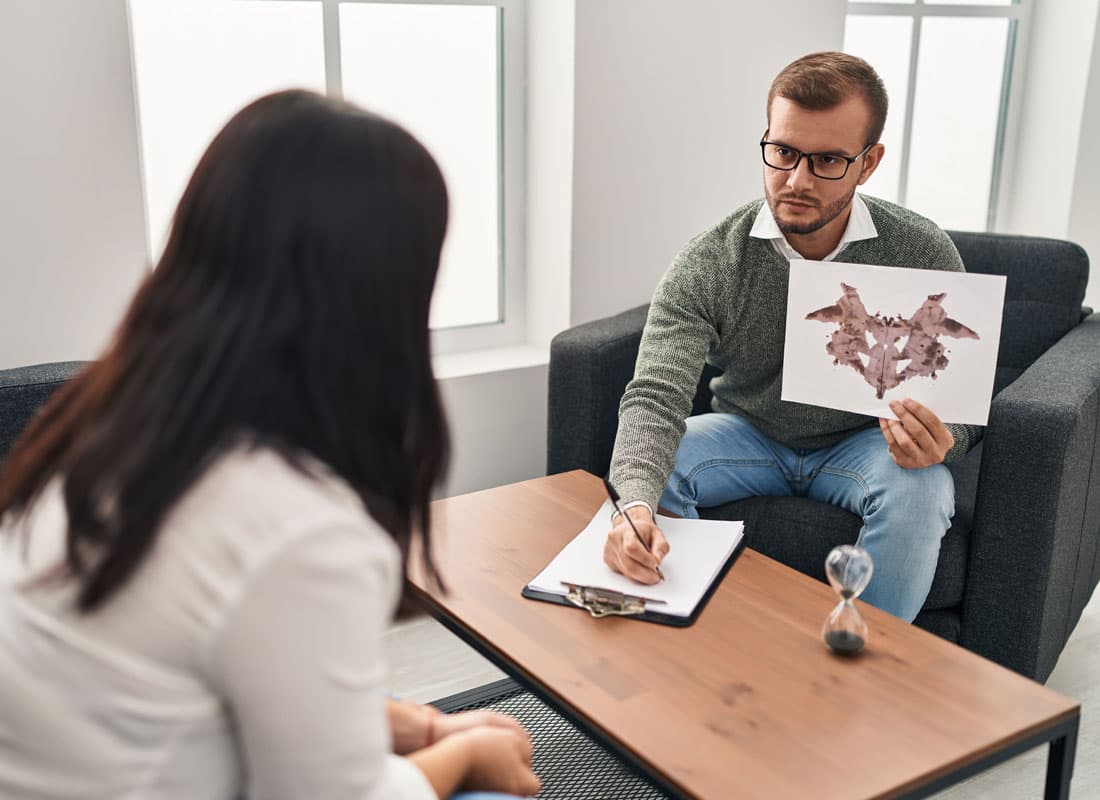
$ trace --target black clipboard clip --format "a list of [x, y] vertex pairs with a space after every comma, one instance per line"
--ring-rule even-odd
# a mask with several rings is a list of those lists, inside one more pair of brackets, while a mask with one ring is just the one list
[[665, 604], [665, 601], [622, 593], [615, 590], [583, 585], [562, 581], [567, 590], [565, 597], [572, 604], [588, 611], [593, 618], [600, 618], [613, 615], [630, 616], [639, 616], [647, 613], [647, 604]]

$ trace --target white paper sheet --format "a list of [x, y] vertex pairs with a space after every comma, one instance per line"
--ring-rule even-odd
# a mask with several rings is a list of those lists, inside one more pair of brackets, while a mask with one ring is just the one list
[[[998, 351], [1005, 285], [1003, 276], [829, 262], [791, 260], [790, 271], [782, 391], [781, 399], [894, 419], [888, 401], [910, 397], [927, 406], [945, 422], [985, 425], [988, 419]], [[843, 349], [851, 359], [854, 339], [846, 339], [841, 325], [858, 319], [860, 301], [868, 317], [876, 318], [862, 338], [867, 352], [856, 355], [864, 366], [864, 374], [844, 363], [834, 363], [837, 353]], [[900, 359], [891, 364], [890, 351], [899, 356], [912, 341], [911, 353], [943, 350], [926, 358]], [[881, 386], [878, 382], [891, 383], [888, 372], [903, 376], [910, 367], [909, 375], [895, 386]], [[934, 367], [934, 375], [913, 375], [923, 364]]]
[[564, 596], [567, 592], [562, 580], [585, 586], [602, 588], [665, 602], [649, 606], [650, 610], [679, 617], [689, 617], [743, 537], [743, 522], [679, 519], [657, 514], [657, 523], [671, 546], [660, 568], [666, 580], [651, 586], [637, 583], [611, 570], [603, 561], [603, 552], [613, 507], [607, 500], [589, 523], [529, 584], [530, 589]]

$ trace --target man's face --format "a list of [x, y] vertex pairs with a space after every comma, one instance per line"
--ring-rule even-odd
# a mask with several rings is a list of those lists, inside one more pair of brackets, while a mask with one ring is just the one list
[[[838, 239], [847, 223], [847, 210], [858, 186], [864, 183], [874, 171], [883, 153], [882, 144], [876, 144], [866, 154], [850, 165], [844, 178], [837, 180], [822, 179], [812, 174], [807, 159], [802, 158], [794, 170], [784, 171], [764, 166], [765, 195], [777, 224], [784, 234], [806, 235], [825, 229], [831, 224], [841, 229], [835, 232]], [[856, 94], [834, 108], [820, 111], [808, 110], [783, 97], [775, 97], [772, 101], [767, 139], [806, 153], [828, 153], [855, 156], [864, 149], [870, 122], [870, 110], [864, 100]]]

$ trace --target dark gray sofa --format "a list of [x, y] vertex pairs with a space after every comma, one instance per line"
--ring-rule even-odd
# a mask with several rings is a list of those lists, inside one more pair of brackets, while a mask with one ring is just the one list
[[4, 370], [0, 370], [0, 465], [15, 440], [38, 410], [58, 388], [83, 368], [89, 362], [75, 361], [41, 364]]
[[[993, 404], [982, 443], [951, 468], [956, 482], [956, 515], [946, 535], [931, 592], [916, 624], [1026, 675], [1045, 681], [1100, 577], [1100, 315], [1081, 308], [1089, 269], [1086, 253], [1073, 243], [1053, 239], [950, 231], [968, 271], [1008, 276]], [[559, 333], [552, 343], [549, 369], [548, 474], [579, 468], [600, 475], [607, 473], [616, 431], [619, 400], [633, 372], [647, 305]], [[833, 545], [855, 542], [861, 520], [844, 510], [803, 498], [753, 498], [702, 511], [705, 517], [745, 520], [747, 545], [822, 581], [824, 558]], [[710, 411], [709, 379], [716, 373], [708, 365], [702, 372], [692, 414]]]

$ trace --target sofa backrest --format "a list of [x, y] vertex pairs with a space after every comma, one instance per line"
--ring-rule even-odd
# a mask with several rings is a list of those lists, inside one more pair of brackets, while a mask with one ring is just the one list
[[1006, 291], [994, 392], [998, 392], [1014, 380], [1042, 354], [1080, 322], [1083, 301], [1088, 278], [1088, 256], [1080, 246], [1068, 241], [1038, 237], [985, 233], [949, 231], [968, 272], [1007, 276]]
[[0, 462], [2, 462], [11, 446], [30, 420], [52, 394], [64, 383], [84, 368], [88, 362], [59, 362], [0, 370]]

